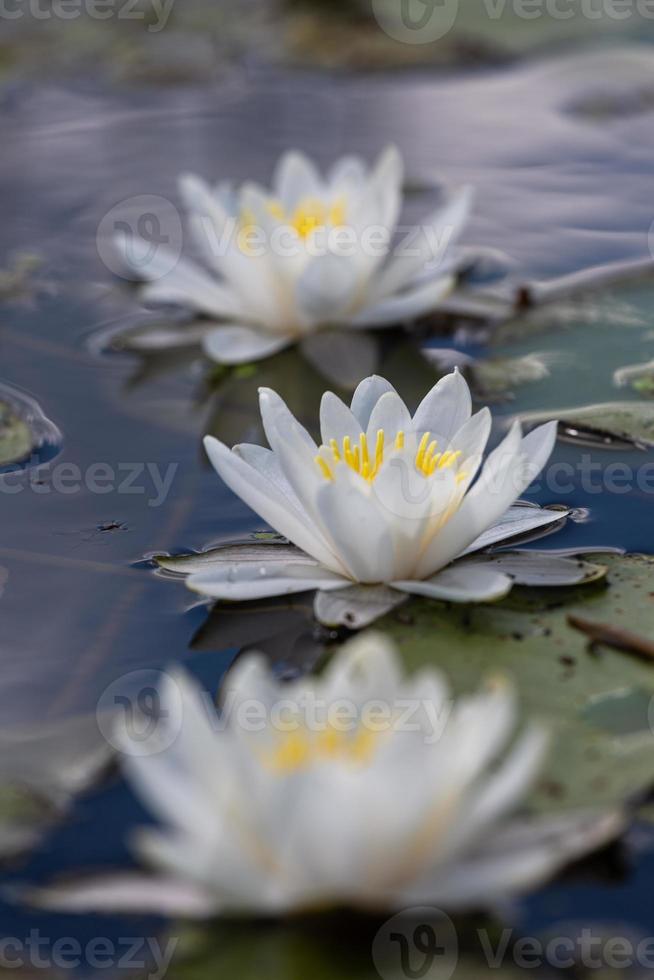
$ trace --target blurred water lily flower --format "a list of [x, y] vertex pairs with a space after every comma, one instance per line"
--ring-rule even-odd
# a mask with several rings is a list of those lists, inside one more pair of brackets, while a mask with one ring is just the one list
[[205, 334], [206, 353], [221, 364], [236, 364], [264, 358], [327, 327], [360, 329], [395, 325], [432, 311], [451, 288], [455, 257], [448, 249], [456, 240], [469, 214], [471, 195], [466, 187], [394, 244], [394, 236], [402, 204], [403, 162], [397, 148], [389, 147], [370, 171], [359, 157], [342, 157], [324, 178], [309, 159], [297, 152], [287, 152], [278, 163], [270, 191], [250, 182], [237, 189], [223, 183], [214, 188], [191, 174], [180, 179], [180, 192], [188, 214], [188, 228], [202, 264], [178, 258], [161, 244], [149, 251], [146, 261], [134, 257], [131, 240], [122, 233], [115, 241], [126, 265], [136, 277], [149, 281], [142, 294], [143, 301], [177, 305], [222, 322]]
[[328, 391], [321, 404], [322, 443], [318, 445], [272, 389], [260, 390], [261, 414], [270, 449], [244, 444], [231, 449], [211, 436], [204, 441], [209, 458], [225, 484], [296, 548], [252, 545], [241, 562], [237, 549], [216, 550], [194, 561], [162, 560], [164, 567], [189, 574], [189, 588], [220, 600], [246, 600], [318, 589], [314, 611], [321, 623], [359, 627], [369, 623], [412, 593], [454, 602], [488, 602], [505, 596], [514, 583], [565, 585], [585, 580], [590, 568], [567, 557], [522, 553], [468, 556], [523, 533], [560, 522], [565, 513], [512, 504], [546, 464], [556, 439], [556, 423], [550, 422], [523, 436], [518, 422], [481, 467], [492, 418], [487, 407], [472, 415], [470, 388], [458, 370], [442, 378], [422, 401], [413, 417], [393, 387], [381, 377], [366, 378], [357, 388], [350, 408]]
[[[530, 728], [515, 739], [517, 715], [513, 691], [505, 681], [494, 682], [478, 694], [453, 703], [442, 675], [430, 668], [406, 679], [396, 650], [382, 635], [357, 637], [335, 655], [322, 678], [279, 683], [256, 653], [243, 658], [228, 677], [219, 727], [213, 707], [183, 672], [169, 675], [161, 692], [161, 720], [146, 739], [123, 735], [124, 766], [133, 788], [164, 827], [139, 831], [134, 844], [139, 856], [157, 872], [152, 877], [130, 873], [56, 887], [36, 896], [39, 903], [65, 910], [154, 912], [200, 918], [231, 914], [280, 915], [345, 905], [374, 911], [431, 903], [449, 911], [492, 906], [546, 880], [570, 860], [602, 844], [621, 829], [617, 813], [574, 812], [536, 817], [514, 815], [540, 770], [547, 740], [541, 729]], [[410, 724], [405, 723], [407, 705], [415, 705]], [[257, 722], [253, 723], [252, 705], [258, 705]]]

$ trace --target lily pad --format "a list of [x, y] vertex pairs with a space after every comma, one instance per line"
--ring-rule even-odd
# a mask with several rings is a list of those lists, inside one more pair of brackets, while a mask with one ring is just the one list
[[4, 401], [0, 401], [0, 465], [6, 465], [24, 460], [31, 454], [33, 446], [33, 437], [29, 425], [13, 411], [10, 405]]
[[36, 401], [25, 393], [5, 383], [0, 383], [0, 466], [24, 463], [45, 450], [58, 446], [62, 438], [58, 429], [45, 415]]
[[[176, 953], [173, 963], [175, 977], [179, 980], [213, 980], [217, 977], [237, 977], [241, 980], [257, 980], [264, 974], [272, 980], [331, 980], [335, 977], [347, 980], [406, 980], [406, 976], [450, 977], [454, 980], [476, 980], [490, 972], [498, 980], [518, 980], [522, 973], [506, 964], [490, 970], [483, 955], [478, 933], [471, 920], [457, 920], [455, 937], [452, 924], [444, 925], [448, 938], [447, 948], [425, 973], [416, 967], [428, 962], [424, 954], [412, 949], [414, 963], [410, 973], [400, 967], [399, 943], [389, 938], [388, 923], [376, 916], [349, 916], [335, 914], [312, 916], [282, 923], [217, 922], [208, 927], [175, 927]], [[501, 930], [492, 923], [486, 923], [485, 936], [495, 949], [501, 941]], [[410, 938], [415, 925], [410, 919], [400, 924]], [[430, 910], [424, 909], [418, 924], [427, 924]], [[439, 935], [439, 920], [434, 920], [434, 932]]]
[[611, 402], [579, 407], [522, 413], [518, 418], [527, 425], [533, 425], [551, 420], [559, 420], [559, 438], [596, 448], [619, 449], [648, 448], [654, 446], [654, 403], [635, 402]]
[[[494, 605], [458, 607], [427, 601], [414, 601], [399, 614], [389, 615], [377, 624], [397, 641], [409, 668], [416, 669], [427, 664], [444, 669], [457, 692], [474, 690], [482, 677], [500, 672], [511, 677], [516, 685], [524, 715], [538, 718], [552, 730], [554, 742], [546, 771], [531, 797], [536, 809], [612, 804], [654, 783], [654, 734], [650, 728], [649, 699], [654, 697], [654, 664], [608, 648], [595, 653], [588, 649], [587, 637], [570, 627], [566, 618], [573, 613], [651, 636], [654, 632], [654, 557], [639, 555], [607, 555], [601, 560], [608, 568], [608, 587], [602, 583], [576, 588], [514, 590], [507, 598]], [[640, 691], [631, 704], [640, 716], [632, 719], [631, 730], [620, 735], [624, 704], [615, 692]], [[602, 701], [601, 726], [597, 707]], [[617, 716], [614, 724], [610, 721], [612, 710]]]

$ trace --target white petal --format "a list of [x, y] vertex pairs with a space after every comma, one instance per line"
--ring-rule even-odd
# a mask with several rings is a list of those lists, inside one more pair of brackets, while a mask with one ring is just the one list
[[467, 547], [463, 554], [466, 555], [504, 542], [508, 543], [513, 537], [522, 536], [530, 531], [550, 525], [565, 520], [566, 512], [519, 506], [513, 506], [503, 513], [498, 520]]
[[304, 198], [322, 198], [325, 189], [323, 180], [313, 162], [303, 153], [296, 151], [289, 151], [280, 158], [276, 168], [272, 183], [274, 193], [281, 203], [286, 213], [292, 212]]
[[[484, 530], [495, 523], [535, 477], [534, 467], [523, 448], [520, 424], [515, 422], [506, 438], [489, 456], [478, 479], [466, 496], [456, 513], [431, 541], [418, 564], [417, 578], [427, 577], [437, 569], [443, 567], [467, 549]], [[536, 447], [536, 456], [541, 460], [548, 446], [553, 446], [556, 431], [551, 429], [539, 438]]]
[[378, 303], [365, 308], [350, 320], [353, 327], [390, 327], [409, 321], [433, 311], [454, 286], [454, 280], [450, 277], [443, 277], [429, 282], [414, 289], [390, 297]]
[[338, 323], [352, 306], [354, 297], [360, 285], [351, 258], [328, 253], [311, 259], [304, 269], [297, 282], [295, 296], [297, 307], [302, 318], [309, 325], [325, 325]]
[[219, 253], [219, 244], [231, 217], [207, 183], [193, 174], [184, 174], [179, 178], [178, 183], [181, 198], [189, 214], [189, 229], [204, 261], [210, 269], [222, 273], [223, 270]]
[[261, 415], [265, 433], [271, 448], [276, 452], [288, 442], [291, 432], [294, 440], [304, 451], [309, 461], [313, 462], [318, 450], [316, 443], [306, 430], [298, 421], [289, 409], [281, 397], [272, 389], [263, 387], [258, 390]]
[[303, 552], [294, 546], [272, 541], [268, 543], [258, 542], [219, 546], [208, 551], [171, 556], [157, 556], [156, 560], [159, 567], [184, 576], [216, 567], [238, 564], [245, 562], [266, 563], [273, 561], [293, 562], [304, 564], [313, 561]]
[[380, 204], [379, 224], [392, 231], [397, 223], [402, 200], [402, 187], [404, 176], [404, 163], [399, 150], [395, 145], [390, 145], [383, 150], [371, 173], [370, 182], [370, 193], [377, 198]]
[[361, 381], [355, 391], [351, 403], [351, 411], [358, 420], [363, 430], [367, 430], [371, 414], [376, 404], [384, 393], [395, 391], [394, 387], [385, 379], [379, 376], [374, 375]]
[[330, 627], [345, 626], [351, 629], [362, 629], [407, 600], [407, 597], [396, 590], [383, 586], [364, 586], [358, 585], [336, 592], [318, 591], [314, 601], [314, 615], [319, 622]]
[[494, 601], [503, 597], [510, 591], [513, 581], [508, 575], [481, 567], [468, 568], [463, 565], [454, 564], [426, 580], [418, 581], [392, 582], [392, 587], [401, 591], [447, 601], [465, 603]]
[[214, 317], [241, 319], [244, 315], [244, 308], [239, 298], [226, 286], [213, 279], [198, 266], [180, 259], [174, 269], [141, 289], [140, 298], [145, 303], [176, 305]]
[[42, 889], [29, 890], [25, 894], [25, 899], [35, 906], [68, 913], [89, 914], [94, 912], [113, 913], [136, 913], [195, 918], [207, 918], [218, 913], [215, 900], [207, 891], [192, 882], [180, 879], [126, 873], [94, 878]]
[[321, 401], [320, 412], [321, 436], [323, 445], [328, 446], [331, 439], [335, 439], [340, 446], [344, 438], [349, 437], [353, 445], [358, 445], [362, 430], [361, 426], [351, 411], [338, 396], [329, 391], [324, 393]]
[[[414, 416], [412, 427], [417, 433], [430, 432], [437, 438], [449, 444], [471, 418], [472, 400], [468, 385], [461, 373], [456, 370], [441, 379], [422, 400]], [[482, 429], [484, 424], [482, 419]]]
[[304, 512], [293, 506], [286, 495], [238, 456], [213, 437], [206, 437], [204, 443], [209, 458], [219, 475], [230, 489], [274, 529], [286, 537], [304, 551], [329, 568], [340, 572], [342, 566], [329, 547], [317, 528]]
[[412, 427], [411, 416], [404, 402], [398, 394], [393, 390], [382, 395], [373, 408], [367, 428], [368, 439], [372, 441], [371, 449], [374, 448], [374, 441], [379, 430], [383, 430], [387, 440], [393, 440], [399, 432], [408, 433]]
[[406, 287], [428, 267], [431, 276], [442, 276], [446, 270], [443, 263], [447, 249], [454, 245], [467, 221], [470, 213], [473, 195], [471, 187], [465, 187], [457, 193], [445, 207], [441, 207], [420, 224], [418, 238], [412, 237], [410, 248], [406, 248], [404, 255], [401, 247], [378, 276], [377, 286], [373, 293], [375, 300], [382, 300]]
[[244, 325], [230, 325], [224, 324], [213, 329], [204, 337], [203, 346], [206, 355], [218, 363], [232, 365], [247, 363], [269, 357], [288, 346], [292, 341], [291, 337], [277, 335]]
[[392, 572], [394, 561], [393, 543], [386, 516], [371, 495], [358, 486], [363, 480], [346, 466], [340, 466], [336, 468], [334, 481], [327, 482], [319, 489], [316, 504], [338, 555], [342, 558], [354, 579], [362, 583], [378, 583], [387, 581]]
[[364, 161], [359, 157], [351, 155], [343, 157], [337, 161], [329, 171], [327, 178], [332, 196], [343, 195], [352, 195], [360, 193], [368, 174], [368, 169]]
[[313, 563], [301, 564], [294, 562], [287, 564], [277, 562], [261, 563], [255, 565], [251, 563], [216, 568], [191, 575], [185, 583], [192, 590], [213, 598], [236, 601], [243, 601], [281, 595], [300, 593], [319, 588], [325, 591], [347, 587], [351, 582]]
[[475, 567], [484, 567], [500, 571], [510, 576], [515, 584], [536, 587], [554, 587], [575, 585], [603, 578], [606, 573], [606, 567], [570, 558], [551, 556], [546, 552], [530, 551], [500, 553], [494, 556], [481, 556], [459, 563], [469, 569], [474, 562]]

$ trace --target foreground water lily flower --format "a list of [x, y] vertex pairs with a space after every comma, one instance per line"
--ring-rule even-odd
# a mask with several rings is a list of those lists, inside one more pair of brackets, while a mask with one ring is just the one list
[[445, 910], [486, 907], [539, 884], [580, 854], [593, 849], [618, 832], [621, 821], [616, 813], [575, 812], [543, 817], [513, 816], [540, 771], [547, 739], [539, 729], [526, 730], [514, 741], [517, 717], [514, 695], [507, 682], [497, 681], [477, 695], [452, 702], [442, 675], [430, 669], [405, 679], [396, 650], [382, 635], [359, 636], [336, 654], [322, 678], [280, 683], [257, 654], [244, 657], [228, 676], [219, 725], [211, 703], [182, 672], [169, 675], [161, 693], [161, 720], [146, 739], [123, 735], [124, 767], [133, 787], [164, 827], [140, 831], [135, 842], [137, 853], [158, 873], [152, 877], [130, 874], [57, 887], [38, 896], [38, 902], [66, 910], [153, 911], [201, 917], [225, 914], [275, 915], [343, 905], [382, 910], [432, 903]]
[[150, 282], [141, 294], [144, 301], [177, 305], [224, 322], [206, 334], [205, 351], [219, 363], [236, 364], [266, 357], [327, 327], [367, 328], [394, 325], [430, 312], [451, 288], [455, 256], [445, 251], [455, 242], [468, 216], [471, 194], [466, 188], [404, 235], [390, 254], [402, 202], [403, 162], [397, 148], [388, 148], [370, 171], [359, 157], [343, 157], [324, 178], [309, 159], [297, 152], [286, 153], [278, 163], [270, 191], [249, 182], [236, 190], [226, 183], [213, 188], [194, 175], [181, 177], [180, 194], [188, 213], [188, 228], [203, 265], [175, 256], [162, 244], [148, 251], [146, 261], [134, 255], [131, 240], [122, 234], [115, 240], [124, 262], [136, 277]]
[[453, 602], [488, 602], [505, 596], [514, 583], [560, 585], [581, 582], [595, 571], [567, 557], [521, 553], [471, 556], [476, 552], [532, 530], [561, 522], [562, 512], [512, 505], [548, 461], [556, 436], [556, 422], [545, 424], [523, 437], [518, 422], [481, 467], [492, 422], [488, 408], [472, 415], [470, 391], [464, 378], [457, 371], [442, 378], [422, 401], [413, 418], [395, 389], [384, 379], [372, 376], [359, 384], [349, 408], [330, 391], [324, 395], [321, 408], [322, 445], [318, 445], [272, 389], [260, 390], [261, 415], [271, 449], [241, 444], [232, 450], [211, 436], [205, 440], [206, 451], [223, 482], [296, 548], [252, 545], [240, 561], [237, 550], [219, 550], [196, 559], [162, 559], [163, 567], [189, 574], [188, 587], [213, 598], [239, 601], [318, 589], [315, 606], [317, 618], [328, 625], [364, 626], [412, 593]]

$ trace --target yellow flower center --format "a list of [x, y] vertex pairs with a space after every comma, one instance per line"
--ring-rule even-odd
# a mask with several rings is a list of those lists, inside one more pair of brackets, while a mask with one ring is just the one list
[[310, 767], [313, 764], [327, 760], [338, 760], [356, 766], [367, 765], [373, 754], [380, 733], [361, 727], [349, 732], [340, 731], [332, 726], [328, 726], [322, 732], [312, 732], [303, 727], [295, 731], [281, 735], [277, 747], [263, 756], [264, 763], [276, 772], [286, 774]]
[[[306, 239], [316, 230], [327, 226], [336, 227], [344, 225], [346, 221], [346, 202], [344, 198], [339, 198], [329, 203], [325, 203], [318, 198], [307, 197], [301, 200], [293, 212], [287, 215], [280, 201], [272, 200], [267, 204], [267, 210], [277, 221], [288, 225], [296, 231], [300, 238]], [[241, 221], [240, 238], [244, 240], [256, 225], [255, 217], [251, 209], [244, 209], [241, 213]]]
[[[339, 445], [335, 439], [331, 440], [329, 446], [322, 445], [315, 461], [326, 480], [334, 480], [334, 467], [340, 463], [344, 463], [369, 482], [373, 481], [381, 468], [387, 449], [384, 430], [378, 430], [375, 441], [374, 451], [370, 451], [366, 434], [362, 433], [359, 438], [359, 443], [353, 446], [350, 437], [346, 436]], [[427, 477], [432, 475], [438, 469], [445, 469], [454, 465], [462, 454], [460, 450], [441, 453], [437, 452], [437, 440], [431, 440], [431, 432], [425, 432], [422, 437], [415, 456], [415, 465], [417, 470]], [[396, 450], [403, 450], [405, 441], [405, 434], [401, 430], [390, 444]], [[456, 480], [460, 481], [465, 478], [465, 474], [458, 474]]]

